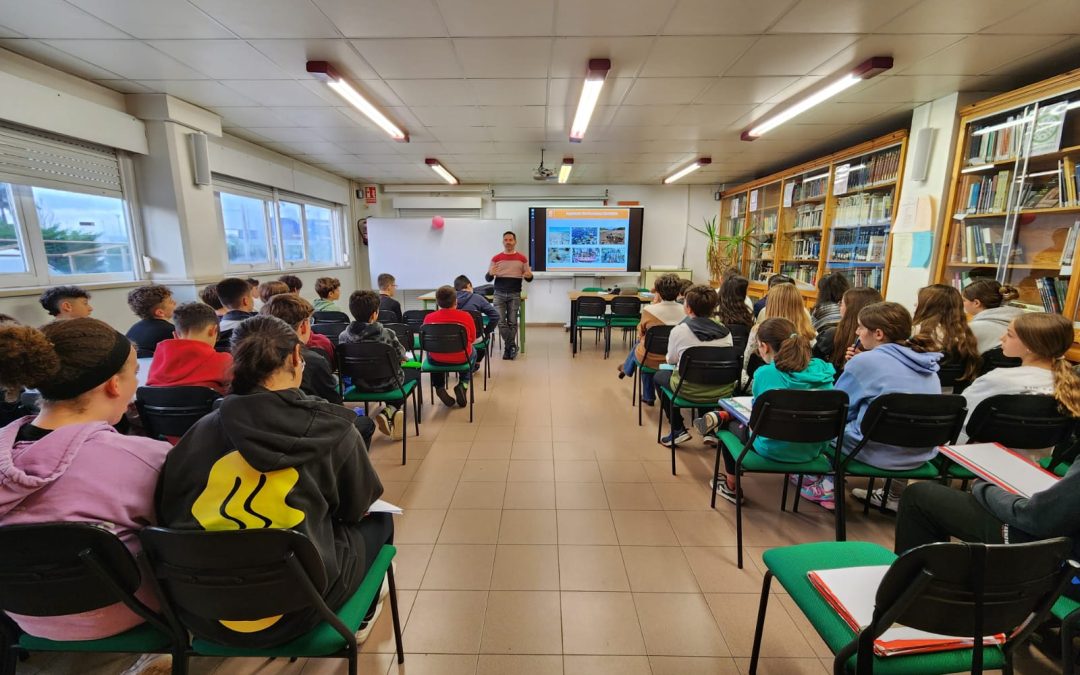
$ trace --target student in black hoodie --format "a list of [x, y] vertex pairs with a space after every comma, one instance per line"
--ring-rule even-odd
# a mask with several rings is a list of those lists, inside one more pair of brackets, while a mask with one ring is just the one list
[[134, 289], [128, 293], [127, 302], [132, 311], [141, 319], [131, 326], [126, 335], [136, 345], [138, 358], [153, 358], [158, 342], [173, 339], [175, 328], [171, 321], [176, 304], [172, 292], [168, 287], [158, 284], [148, 284]]
[[[211, 531], [268, 527], [292, 529], [307, 536], [315, 545], [325, 566], [328, 584], [322, 596], [332, 610], [338, 610], [357, 589], [383, 544], [392, 542], [393, 524], [389, 514], [367, 512], [384, 490], [348, 409], [303, 394], [299, 388], [304, 367], [300, 341], [293, 328], [273, 316], [257, 316], [235, 328], [233, 347], [234, 367], [233, 394], [225, 398], [221, 407], [197, 422], [168, 455], [157, 490], [157, 512], [161, 523], [169, 528]], [[315, 609], [306, 609], [256, 622], [233, 623], [185, 615], [181, 618], [194, 634], [226, 645], [267, 648], [287, 643], [322, 622]], [[365, 639], [382, 605], [379, 595], [357, 637]]]

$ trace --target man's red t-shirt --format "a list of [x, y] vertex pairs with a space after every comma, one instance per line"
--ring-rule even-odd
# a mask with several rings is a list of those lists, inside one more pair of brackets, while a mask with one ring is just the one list
[[464, 363], [468, 360], [467, 355], [472, 353], [473, 349], [472, 345], [476, 338], [475, 323], [472, 315], [465, 311], [454, 308], [452, 309], [439, 309], [427, 315], [424, 320], [424, 324], [458, 324], [465, 328], [468, 346], [467, 352], [435, 353], [430, 354], [435, 360], [441, 363], [454, 364]]

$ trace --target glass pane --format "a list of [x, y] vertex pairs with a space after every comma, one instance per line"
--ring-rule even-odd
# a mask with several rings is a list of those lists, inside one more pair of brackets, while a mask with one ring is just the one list
[[301, 224], [303, 220], [301, 206], [295, 203], [280, 201], [279, 206], [281, 239], [283, 247], [283, 260], [288, 261], [304, 261], [304, 245]]
[[256, 264], [269, 262], [266, 221], [266, 212], [263, 200], [255, 198], [221, 192], [219, 196], [229, 260], [230, 264]]
[[28, 271], [26, 263], [24, 242], [22, 241], [15, 208], [14, 197], [10, 185], [0, 183], [0, 274], [23, 273]]
[[132, 251], [123, 202], [120, 198], [34, 187], [32, 191], [50, 275], [74, 275], [104, 273], [130, 273], [133, 269]]
[[312, 263], [335, 263], [333, 228], [333, 210], [324, 207], [306, 204], [304, 209], [308, 248], [308, 260]]

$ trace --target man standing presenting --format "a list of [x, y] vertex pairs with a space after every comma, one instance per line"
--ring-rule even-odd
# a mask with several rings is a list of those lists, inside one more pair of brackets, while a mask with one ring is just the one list
[[533, 277], [527, 258], [516, 250], [516, 235], [510, 230], [503, 234], [502, 240], [504, 251], [493, 257], [488, 271], [485, 277], [487, 281], [494, 283], [494, 305], [500, 313], [499, 331], [504, 345], [503, 360], [513, 360], [519, 351], [516, 343], [517, 337], [518, 317], [521, 301], [522, 280], [532, 281]]

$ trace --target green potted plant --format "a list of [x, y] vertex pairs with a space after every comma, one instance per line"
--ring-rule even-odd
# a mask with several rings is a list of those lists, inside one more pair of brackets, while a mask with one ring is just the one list
[[722, 234], [715, 215], [711, 218], [703, 218], [703, 227], [697, 227], [687, 224], [692, 229], [706, 236], [708, 243], [706, 249], [706, 260], [711, 280], [712, 286], [719, 286], [724, 275], [728, 270], [733, 268], [737, 270], [743, 249], [748, 244], [757, 242], [757, 237], [751, 233], [749, 227], [743, 231], [729, 235]]

